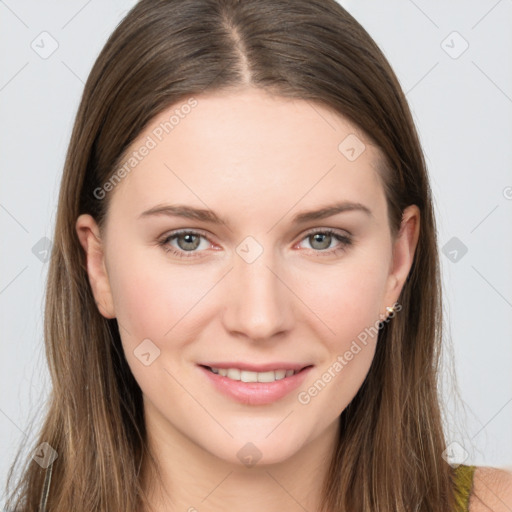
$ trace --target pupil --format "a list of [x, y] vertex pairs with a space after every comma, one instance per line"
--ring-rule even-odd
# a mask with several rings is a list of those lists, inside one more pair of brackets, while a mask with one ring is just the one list
[[[320, 249], [325, 249], [329, 247], [330, 243], [330, 235], [325, 234], [321, 233], [317, 233], [313, 235], [315, 241], [320, 242], [320, 243], [324, 242], [322, 247], [316, 247]], [[325, 243], [326, 239], [328, 243], [326, 245]]]
[[185, 246], [183, 247], [181, 243], [179, 243], [180, 239], [181, 238], [178, 238], [178, 242], [180, 246], [180, 248], [184, 249], [193, 249], [197, 248], [198, 244], [196, 239], [194, 244], [194, 240], [193, 240], [196, 235], [190, 234], [184, 234], [186, 235], [182, 235], [182, 237], [185, 241]]

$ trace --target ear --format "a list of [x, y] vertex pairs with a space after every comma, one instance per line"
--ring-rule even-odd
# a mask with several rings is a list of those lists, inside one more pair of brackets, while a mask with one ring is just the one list
[[81, 214], [76, 221], [75, 227], [78, 237], [86, 255], [86, 268], [94, 297], [98, 308], [101, 314], [106, 318], [115, 318], [115, 313], [113, 300], [108, 275], [106, 268], [104, 251], [99, 228], [96, 222], [92, 216], [88, 214]]
[[386, 286], [385, 301], [382, 307], [383, 311], [388, 306], [392, 306], [397, 301], [408, 275], [413, 262], [419, 236], [420, 226], [420, 209], [415, 205], [409, 205], [403, 212], [401, 226], [398, 234], [393, 246], [393, 254]]

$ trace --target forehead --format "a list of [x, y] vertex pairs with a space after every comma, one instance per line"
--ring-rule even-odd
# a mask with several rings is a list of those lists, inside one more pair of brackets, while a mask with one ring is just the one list
[[375, 204], [382, 200], [382, 189], [377, 171], [380, 154], [356, 125], [326, 107], [312, 101], [274, 96], [260, 90], [250, 90], [202, 94], [190, 99], [185, 99], [168, 108], [153, 119], [130, 147], [124, 162], [130, 170], [114, 192], [123, 201], [141, 205], [139, 210], [152, 207], [158, 202], [187, 201], [201, 208], [211, 203], [244, 205], [254, 210], [258, 204], [265, 208], [278, 203], [288, 210], [298, 201], [305, 207], [322, 201], [344, 199]]

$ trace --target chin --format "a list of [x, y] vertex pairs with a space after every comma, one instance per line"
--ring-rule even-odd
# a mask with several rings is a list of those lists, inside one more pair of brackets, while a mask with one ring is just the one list
[[224, 444], [219, 443], [214, 446], [205, 446], [206, 449], [216, 457], [223, 460], [227, 463], [249, 468], [267, 466], [282, 463], [295, 456], [301, 449], [304, 445], [303, 440], [291, 437], [285, 427], [281, 433], [274, 432], [268, 435], [266, 428], [263, 436], [260, 430], [257, 435], [252, 436], [250, 432], [246, 432], [244, 435], [236, 436]]

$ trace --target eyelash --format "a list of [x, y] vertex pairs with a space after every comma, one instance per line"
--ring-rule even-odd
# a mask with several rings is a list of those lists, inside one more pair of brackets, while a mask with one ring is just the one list
[[[301, 241], [318, 233], [325, 234], [333, 237], [341, 243], [341, 245], [333, 249], [316, 250], [312, 249], [319, 256], [330, 255], [334, 255], [346, 250], [346, 248], [352, 245], [353, 241], [350, 236], [342, 235], [335, 231], [329, 228], [321, 229], [320, 227], [305, 234]], [[162, 247], [166, 253], [169, 253], [180, 258], [190, 258], [201, 257], [199, 256], [195, 256], [196, 252], [195, 251], [184, 251], [173, 248], [168, 245], [170, 241], [180, 236], [188, 234], [201, 236], [206, 239], [209, 239], [204, 232], [198, 231], [181, 230], [171, 234], [158, 241], [158, 245]], [[186, 255], [187, 252], [191, 254], [190, 256]]]

